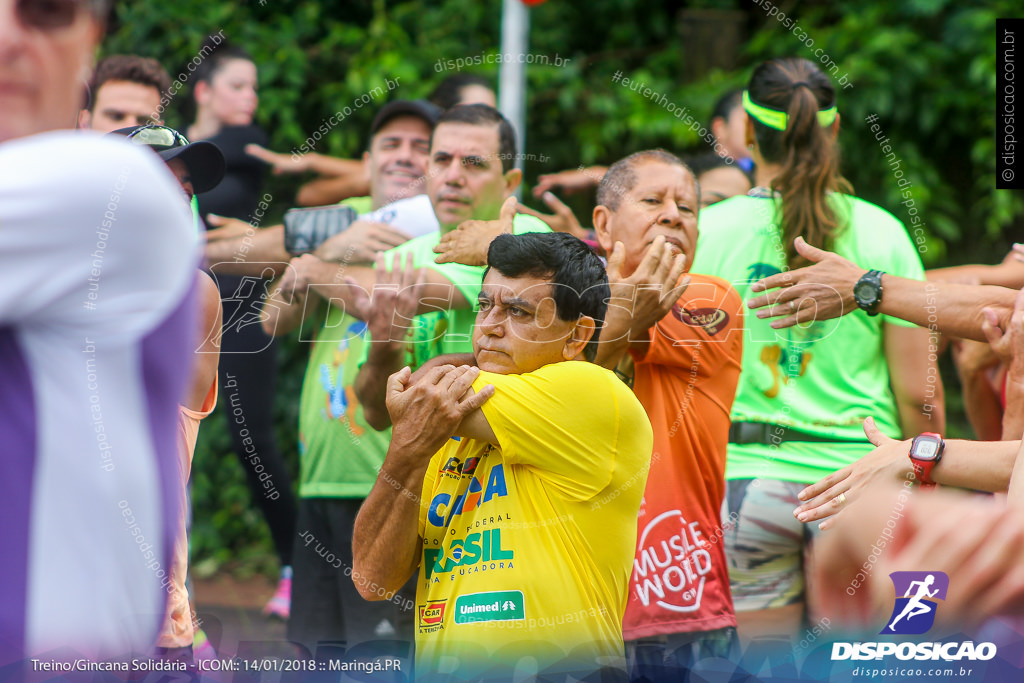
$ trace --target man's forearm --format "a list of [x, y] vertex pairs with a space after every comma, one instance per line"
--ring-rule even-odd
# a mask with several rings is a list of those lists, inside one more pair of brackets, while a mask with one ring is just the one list
[[886, 274], [881, 278], [883, 291], [879, 312], [948, 334], [978, 341], [987, 341], [982, 328], [983, 317], [982, 308], [992, 307], [1004, 321], [1008, 321], [1017, 292], [1003, 287], [993, 286], [977, 286], [917, 281]]
[[926, 271], [926, 276], [930, 282], [966, 282], [974, 279], [979, 285], [989, 285], [1006, 287], [1018, 289], [1024, 284], [1024, 263], [1014, 260], [1011, 256], [1000, 264], [992, 265], [973, 264], [935, 269]]
[[211, 271], [218, 274], [243, 275], [262, 275], [268, 268], [274, 271], [275, 276], [283, 275], [283, 266], [291, 260], [292, 256], [284, 248], [284, 225], [278, 225], [256, 230], [254, 234], [209, 242], [205, 245], [204, 254], [206, 262]]
[[363, 196], [369, 193], [369, 185], [366, 179], [360, 174], [320, 178], [311, 181], [303, 185], [297, 194], [296, 201], [299, 206], [322, 206], [336, 203], [351, 197]]
[[[282, 336], [292, 331], [301, 324], [306, 310], [307, 292], [292, 292], [290, 303], [285, 301], [283, 296], [280, 292], [280, 279], [272, 287], [269, 295], [262, 308], [263, 317], [262, 324], [264, 331], [270, 336]], [[315, 310], [317, 303], [316, 299], [308, 302], [311, 310]]]
[[[1002, 420], [1001, 439], [1006, 440], [1020, 439], [1024, 433], [1024, 373], [1018, 370], [1017, 363], [1013, 362], [1007, 372], [1006, 381], [1006, 407]], [[1020, 485], [1024, 491], [1024, 481], [1020, 481]], [[1024, 479], [1024, 472], [1020, 472], [1021, 478]]]
[[420, 547], [418, 524], [423, 479], [432, 454], [420, 453], [411, 456], [397, 452], [398, 447], [393, 443], [371, 492], [360, 508], [353, 531], [353, 580], [361, 595], [368, 600], [388, 599], [403, 586], [418, 566]]
[[366, 362], [360, 369], [355, 381], [356, 396], [363, 409], [364, 418], [375, 430], [382, 431], [391, 426], [391, 419], [386, 404], [386, 391], [388, 378], [404, 366], [405, 352], [403, 348], [396, 348], [388, 341], [369, 340], [370, 348]]

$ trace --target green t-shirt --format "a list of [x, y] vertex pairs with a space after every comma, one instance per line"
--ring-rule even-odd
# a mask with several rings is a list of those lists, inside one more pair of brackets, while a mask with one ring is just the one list
[[[369, 494], [385, 457], [391, 434], [390, 428], [379, 433], [365, 422], [362, 407], [358, 404], [353, 387], [365, 341], [366, 324], [341, 310], [329, 305], [319, 311], [314, 322], [315, 331], [310, 346], [310, 354], [302, 386], [299, 411], [300, 497], [364, 498]], [[372, 199], [368, 196], [347, 198], [339, 204], [353, 207], [360, 214], [372, 211]], [[306, 324], [302, 333], [305, 340]]]
[[[728, 445], [727, 480], [764, 477], [810, 484], [859, 458], [873, 448], [863, 435], [862, 420], [871, 415], [883, 433], [898, 438], [901, 433], [883, 346], [883, 323], [900, 326], [913, 325], [887, 316], [870, 316], [859, 310], [840, 318], [781, 330], [771, 329], [769, 321], [746, 315], [742, 370], [731, 415], [732, 420], [780, 424], [820, 436], [863, 441], [855, 444], [800, 442], [800, 443]], [[787, 268], [773, 199], [741, 196], [724, 201], [701, 212], [693, 271], [718, 276], [731, 282], [745, 302], [751, 298], [750, 284]], [[833, 207], [847, 226], [835, 243], [834, 251], [860, 265], [902, 277], [923, 280], [922, 263], [902, 223], [883, 209], [854, 197], [833, 194]]]
[[370, 492], [386, 454], [391, 435], [391, 429], [379, 432], [368, 425], [363, 416], [363, 407], [358, 404], [353, 387], [365, 341], [366, 324], [336, 307], [328, 306], [318, 314], [319, 326], [310, 347], [310, 355], [302, 386], [299, 414], [300, 497], [365, 498]]
[[[476, 314], [471, 306], [464, 308], [445, 310], [439, 309], [416, 317], [410, 325], [407, 348], [407, 363], [414, 370], [428, 360], [442, 354], [472, 352], [472, 335]], [[413, 268], [429, 267], [445, 276], [471, 304], [477, 300], [485, 268], [454, 263], [437, 264], [434, 260], [438, 255], [432, 250], [440, 241], [440, 232], [434, 232], [411, 240], [387, 252], [386, 262], [390, 268], [392, 254], [413, 254]], [[515, 234], [534, 232], [550, 232], [550, 228], [541, 220], [529, 215], [516, 214], [513, 225]], [[365, 363], [369, 352], [369, 344], [365, 344], [360, 364]]]
[[351, 207], [360, 215], [369, 213], [373, 210], [372, 199], [369, 195], [362, 197], [351, 197], [341, 201], [339, 204]]

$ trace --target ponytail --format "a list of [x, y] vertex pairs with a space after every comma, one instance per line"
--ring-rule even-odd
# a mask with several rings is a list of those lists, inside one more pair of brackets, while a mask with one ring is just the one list
[[[765, 62], [754, 71], [746, 100], [761, 154], [765, 161], [780, 165], [781, 170], [771, 183], [771, 189], [781, 197], [780, 226], [787, 264], [792, 269], [809, 264], [795, 251], [795, 237], [803, 237], [807, 243], [832, 251], [836, 240], [845, 228], [828, 201], [829, 193], [852, 193], [852, 186], [839, 172], [839, 149], [831, 130], [835, 115], [835, 94], [831, 82], [816, 66], [806, 60], [792, 59]], [[769, 123], [759, 120], [759, 113], [765, 112], [773, 117], [760, 116]]]

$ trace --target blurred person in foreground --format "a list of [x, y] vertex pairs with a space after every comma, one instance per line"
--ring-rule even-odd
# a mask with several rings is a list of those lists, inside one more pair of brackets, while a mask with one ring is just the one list
[[[288, 466], [278, 446], [274, 425], [273, 409], [277, 372], [277, 346], [273, 337], [265, 334], [257, 318], [269, 283], [262, 273], [237, 278], [214, 263], [209, 268], [222, 294], [224, 324], [219, 339], [221, 350], [219, 385], [222, 404], [242, 412], [224, 411], [233, 451], [245, 473], [251, 501], [260, 510], [270, 532], [279, 564], [279, 578], [275, 592], [264, 608], [264, 615], [287, 620], [290, 610], [292, 544], [296, 527], [297, 505]], [[195, 105], [195, 120], [188, 128], [187, 138], [195, 142], [205, 140], [217, 145], [225, 156], [226, 170], [223, 180], [211, 190], [197, 194], [200, 215], [234, 218], [259, 223], [272, 201], [262, 192], [266, 165], [243, 151], [248, 144], [265, 144], [267, 134], [253, 121], [258, 104], [258, 68], [247, 51], [213, 35], [207, 37], [199, 51], [206, 56], [195, 71], [192, 95]]]
[[0, 4], [0, 242], [6, 293], [0, 306], [0, 341], [2, 364], [0, 427], [5, 443], [0, 497], [5, 506], [0, 538], [4, 551], [0, 622], [0, 666], [25, 657], [106, 659], [149, 650], [157, 638], [167, 597], [161, 587], [170, 568], [181, 480], [174, 449], [179, 404], [185, 394], [196, 329], [194, 310], [197, 242], [189, 211], [173, 175], [152, 153], [92, 133], [72, 132], [82, 100], [82, 84], [104, 31], [107, 2], [4, 0]]
[[[177, 446], [179, 471], [183, 485], [178, 494], [179, 510], [172, 563], [170, 567], [166, 618], [157, 642], [157, 654], [162, 657], [193, 663], [193, 640], [198, 642], [201, 652], [211, 650], [204, 632], [195, 625], [186, 581], [189, 555], [188, 520], [191, 515], [188, 486], [201, 421], [212, 413], [217, 401], [217, 374], [219, 362], [219, 349], [214, 332], [220, 329], [222, 322], [220, 295], [215, 283], [203, 270], [196, 270], [196, 287], [199, 293], [200, 311], [194, 348], [193, 370], [186, 395], [179, 406], [179, 424]], [[134, 144], [147, 146], [158, 154], [178, 180], [185, 198], [191, 204], [194, 194], [210, 190], [220, 182], [224, 173], [224, 159], [218, 148], [210, 142], [189, 143], [177, 130], [153, 124], [115, 130], [114, 134], [123, 135]]]

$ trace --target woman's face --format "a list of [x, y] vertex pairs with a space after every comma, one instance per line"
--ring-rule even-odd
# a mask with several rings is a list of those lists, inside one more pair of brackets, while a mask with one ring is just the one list
[[224, 62], [216, 72], [208, 85], [202, 105], [209, 109], [223, 125], [247, 125], [251, 123], [258, 103], [257, 86], [257, 71], [254, 63], [245, 59], [235, 58]]

